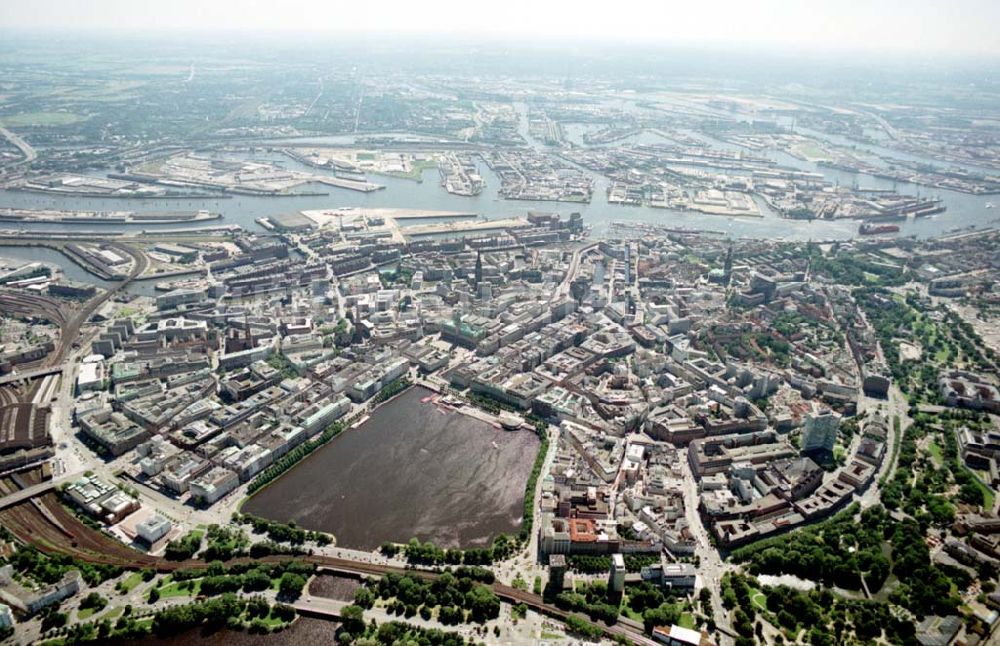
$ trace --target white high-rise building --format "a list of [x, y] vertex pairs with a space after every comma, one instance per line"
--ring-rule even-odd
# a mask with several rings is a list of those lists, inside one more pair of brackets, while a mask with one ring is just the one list
[[626, 571], [623, 554], [619, 553], [612, 554], [612, 561], [609, 576], [609, 589], [615, 592], [620, 592], [624, 590]]
[[12, 627], [14, 624], [14, 619], [12, 611], [10, 607], [0, 602], [0, 630]]
[[835, 443], [841, 419], [840, 415], [831, 411], [826, 411], [817, 415], [809, 415], [805, 420], [802, 438], [802, 451], [806, 452], [818, 450], [832, 451]]

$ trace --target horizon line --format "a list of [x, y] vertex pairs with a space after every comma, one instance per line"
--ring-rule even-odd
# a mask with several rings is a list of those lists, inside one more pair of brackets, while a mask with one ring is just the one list
[[[554, 34], [543, 38], [528, 32], [458, 32], [447, 30], [370, 29], [346, 29], [326, 26], [313, 28], [279, 26], [274, 28], [203, 26], [132, 27], [122, 26], [83, 27], [73, 26], [0, 26], [0, 33], [16, 37], [78, 36], [112, 37], [121, 42], [153, 37], [160, 39], [182, 36], [204, 36], [209, 34], [231, 37], [250, 37], [258, 41], [271, 41], [285, 44], [312, 45], [316, 42], [288, 42], [293, 38], [317, 39], [333, 35], [346, 41], [371, 42], [378, 38], [389, 36], [411, 42], [429, 40], [440, 46], [477, 44], [486, 47], [495, 46], [556, 50], [569, 47], [590, 46], [623, 51], [670, 51], [764, 55], [777, 57], [833, 55], [851, 57], [869, 56], [877, 54], [891, 58], [904, 58], [913, 63], [993, 61], [1000, 60], [1000, 51], [957, 50], [945, 51], [922, 48], [836, 47], [798, 43], [720, 40], [660, 40], [640, 36], [623, 43], [621, 37], [609, 36]], [[394, 43], [383, 43], [390, 50]]]

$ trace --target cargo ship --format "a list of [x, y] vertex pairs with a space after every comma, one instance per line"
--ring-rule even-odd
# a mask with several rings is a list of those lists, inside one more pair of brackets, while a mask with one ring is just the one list
[[859, 234], [864, 235], [874, 235], [899, 232], [900, 228], [898, 225], [892, 224], [875, 224], [868, 222], [863, 222], [859, 228]]

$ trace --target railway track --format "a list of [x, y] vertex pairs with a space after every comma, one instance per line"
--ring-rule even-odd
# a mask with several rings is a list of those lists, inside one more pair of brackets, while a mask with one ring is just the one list
[[17, 403], [19, 401], [20, 397], [17, 386], [12, 385], [0, 386], [0, 406], [4, 406]]
[[55, 299], [45, 296], [10, 290], [4, 290], [0, 295], [0, 306], [4, 311], [25, 316], [30, 316], [44, 318], [57, 325], [63, 326], [69, 316], [64, 309], [64, 305]]
[[128, 245], [116, 243], [111, 245], [115, 249], [132, 257], [134, 261], [128, 277], [103, 293], [91, 299], [68, 319], [63, 327], [60, 337], [60, 343], [48, 359], [50, 365], [62, 362], [68, 351], [76, 340], [81, 328], [93, 314], [98, 309], [118, 292], [124, 288], [144, 272], [148, 267], [149, 261], [146, 255], [140, 251]]
[[[126, 567], [142, 567], [157, 566], [160, 560], [131, 550], [117, 541], [91, 529], [63, 508], [54, 494], [50, 493], [0, 512], [0, 524], [12, 532], [22, 541], [35, 545], [44, 551], [63, 552], [90, 562], [111, 564]], [[0, 292], [0, 306], [5, 310], [33, 316], [44, 315], [61, 327], [59, 344], [42, 362], [43, 366], [54, 366], [61, 363], [79, 335], [80, 330], [96, 310], [148, 268], [148, 258], [140, 251], [125, 244], [114, 244], [115, 249], [132, 256], [134, 261], [128, 278], [88, 301], [78, 309], [68, 312], [69, 306], [60, 301], [45, 296], [6, 291]], [[0, 404], [33, 402], [45, 380], [35, 380], [29, 384], [21, 386], [8, 385], [0, 386]], [[172, 565], [165, 563], [160, 566], [170, 569]]]
[[132, 267], [127, 278], [89, 300], [80, 307], [46, 296], [10, 290], [0, 291], [0, 309], [25, 316], [40, 316], [60, 327], [60, 335], [54, 351], [38, 363], [39, 368], [61, 363], [77, 338], [82, 327], [96, 311], [119, 291], [148, 269], [149, 259], [144, 253], [132, 246], [122, 243], [111, 243], [114, 249], [133, 258]]
[[[198, 560], [170, 561], [133, 550], [116, 540], [85, 525], [60, 504], [54, 492], [37, 499], [0, 511], [0, 522], [20, 540], [35, 545], [41, 552], [49, 554], [64, 553], [86, 562], [135, 569], [151, 568], [161, 573], [169, 573], [181, 569], [200, 569], [209, 567], [207, 563]], [[491, 587], [498, 597], [511, 603], [521, 603], [538, 612], [564, 622], [572, 614], [590, 623], [612, 637], [625, 637], [634, 643], [650, 646], [654, 644], [639, 628], [621, 623], [610, 626], [589, 620], [586, 616], [568, 612], [545, 602], [540, 596], [500, 583], [494, 583]], [[258, 562], [279, 563], [293, 558], [313, 564], [321, 568], [340, 572], [381, 576], [391, 573], [433, 579], [440, 575], [436, 572], [412, 569], [322, 555], [301, 555], [296, 557], [272, 556], [257, 559], [243, 558], [233, 559], [230, 564]], [[47, 513], [42, 514], [33, 506], [33, 502], [44, 507]]]
[[[86, 562], [135, 569], [151, 568], [163, 574], [180, 569], [206, 568], [208, 564], [198, 560], [170, 561], [133, 550], [115, 539], [89, 527], [62, 506], [54, 492], [41, 496], [0, 511], [0, 523], [19, 539], [48, 554], [64, 553]], [[131, 256], [134, 260], [130, 276], [102, 294], [90, 300], [78, 311], [67, 316], [59, 302], [49, 298], [18, 294], [14, 296], [29, 296], [29, 301], [13, 300], [23, 306], [33, 306], [57, 318], [62, 331], [57, 349], [44, 360], [47, 365], [60, 364], [77, 338], [81, 328], [97, 309], [147, 269], [149, 259], [140, 251], [125, 244], [113, 244], [116, 249]], [[381, 576], [391, 573], [416, 575], [426, 578], [437, 578], [438, 573], [319, 555], [302, 555], [295, 558], [323, 567], [349, 572]], [[534, 610], [560, 620], [565, 620], [572, 614], [546, 603], [540, 596], [499, 583], [491, 585], [498, 597], [513, 603], [523, 603]], [[656, 645], [642, 632], [629, 625], [618, 624], [611, 626], [591, 621], [583, 615], [576, 615], [612, 637], [621, 636], [639, 644]], [[36, 395], [39, 383], [16, 391], [16, 401], [30, 401]], [[292, 557], [271, 556], [260, 559], [236, 559], [231, 562], [282, 562]], [[7, 388], [0, 388], [0, 398], [11, 398]], [[0, 488], [17, 487], [12, 481], [1, 482]], [[37, 483], [37, 475], [30, 476]]]
[[[87, 562], [118, 566], [131, 569], [154, 567], [161, 571], [172, 571], [181, 565], [167, 561], [132, 550], [114, 539], [88, 527], [61, 505], [53, 492], [3, 510], [0, 514], [0, 523], [22, 541], [33, 545], [41, 551], [48, 554], [63, 553]], [[170, 565], [175, 567], [158, 567], [161, 561], [164, 566]]]

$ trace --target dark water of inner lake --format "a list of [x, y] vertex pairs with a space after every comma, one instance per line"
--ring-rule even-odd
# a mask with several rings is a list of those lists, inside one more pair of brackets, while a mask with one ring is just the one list
[[377, 410], [363, 426], [344, 433], [248, 501], [243, 512], [335, 534], [339, 546], [372, 550], [386, 540], [404, 542], [413, 537], [447, 547], [486, 546], [499, 532], [517, 533], [522, 517], [524, 488], [539, 446], [539, 439], [529, 431], [507, 432], [487, 423], [422, 400], [433, 393], [416, 386]]
[[233, 631], [225, 629], [210, 631], [199, 629], [189, 630], [170, 637], [160, 638], [151, 636], [140, 640], [121, 642], [128, 646], [150, 645], [163, 646], [299, 646], [306, 644], [335, 644], [335, 634], [338, 623], [311, 618], [299, 617], [291, 626], [280, 632], [263, 635], [250, 633], [246, 631]]

